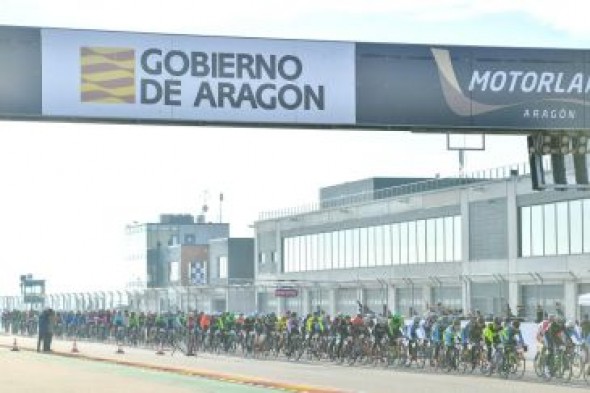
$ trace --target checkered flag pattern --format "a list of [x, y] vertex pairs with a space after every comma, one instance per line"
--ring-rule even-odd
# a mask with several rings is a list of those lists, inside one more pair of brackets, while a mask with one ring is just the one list
[[190, 269], [190, 281], [194, 286], [199, 284], [203, 285], [207, 283], [207, 270], [205, 262], [200, 262], [191, 262]]

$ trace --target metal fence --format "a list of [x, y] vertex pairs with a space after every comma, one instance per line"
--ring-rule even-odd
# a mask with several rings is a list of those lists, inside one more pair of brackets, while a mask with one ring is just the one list
[[[434, 191], [444, 188], [467, 186], [476, 182], [491, 181], [506, 179], [515, 176], [521, 176], [530, 174], [530, 165], [527, 163], [519, 163], [491, 169], [475, 171], [474, 172], [462, 174], [456, 177], [449, 177], [443, 178], [439, 177], [422, 181], [410, 183], [392, 187], [352, 194], [341, 197], [323, 200], [319, 202], [311, 203], [294, 207], [262, 212], [259, 215], [259, 220], [270, 220], [297, 215], [315, 212], [323, 210], [372, 202], [376, 200], [380, 200], [403, 197], [412, 194]], [[544, 159], [544, 166], [546, 171], [550, 171], [550, 160], [548, 157]]]
[[23, 296], [0, 296], [0, 309], [7, 310], [24, 310], [47, 307], [60, 311], [86, 311], [104, 309], [120, 309], [132, 311], [154, 312], [181, 311], [187, 312], [193, 310], [209, 312], [226, 311], [230, 310], [235, 311], [255, 311], [256, 307], [255, 298], [255, 287], [251, 281], [232, 284], [212, 286], [196, 286], [109, 291], [63, 293], [47, 294], [42, 305], [33, 305], [25, 303]]

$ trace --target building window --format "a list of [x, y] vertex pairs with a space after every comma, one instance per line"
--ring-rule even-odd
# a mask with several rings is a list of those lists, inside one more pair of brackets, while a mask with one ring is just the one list
[[264, 252], [260, 252], [258, 255], [258, 260], [259, 264], [265, 264], [266, 262], [266, 254]]
[[520, 208], [520, 223], [519, 227], [520, 251], [520, 257], [566, 255], [586, 253], [590, 253], [590, 199], [584, 199], [530, 206], [524, 206]]
[[426, 262], [436, 262], [436, 223], [434, 219], [430, 219], [426, 221]]
[[218, 259], [218, 266], [219, 278], [222, 279], [227, 279], [228, 277], [228, 257], [226, 256], [220, 256]]
[[354, 241], [355, 239], [355, 250], [357, 250], [354, 267], [368, 267], [368, 260], [371, 256], [371, 252], [369, 251], [370, 245], [370, 238], [371, 228], [360, 228], [360, 230], [356, 229], [354, 230], [355, 234]]
[[531, 215], [532, 211], [531, 207], [522, 207], [520, 216], [521, 218], [521, 223], [520, 228], [521, 232], [520, 236], [521, 242], [521, 256], [525, 257], [529, 257], [532, 255], [531, 244]]
[[544, 205], [543, 215], [544, 223], [544, 232], [543, 236], [544, 244], [544, 255], [555, 255], [557, 251], [557, 236], [556, 223], [555, 204]]
[[[394, 265], [398, 264], [461, 261], [461, 216], [447, 216], [425, 220], [410, 221], [378, 226], [363, 227], [284, 238], [283, 272], [296, 272]], [[263, 253], [258, 253], [258, 263], [265, 263], [266, 259]], [[277, 257], [271, 253], [268, 257], [274, 262]]]
[[[422, 263], [426, 262], [426, 220], [420, 220], [417, 222], [416, 231], [417, 255], [418, 262]], [[452, 216], [451, 219], [452, 221]]]
[[569, 242], [570, 238], [569, 233], [569, 229], [568, 202], [561, 202], [556, 204], [557, 210], [557, 227], [558, 237], [557, 250], [559, 255], [565, 255], [570, 253], [570, 246]]
[[171, 263], [170, 261], [169, 281], [172, 282], [178, 282], [180, 278], [180, 262], [176, 261], [172, 261]]
[[370, 258], [369, 263], [371, 265], [375, 264], [378, 266], [382, 266], [385, 264], [384, 249], [384, 230], [385, 226], [379, 226], [374, 228], [374, 245], [371, 247], [375, 250], [374, 255], [374, 261], [373, 263]]
[[416, 230], [417, 226], [415, 221], [413, 221], [408, 223], [408, 259], [409, 263], [414, 264], [418, 262], [417, 255], [417, 243]]

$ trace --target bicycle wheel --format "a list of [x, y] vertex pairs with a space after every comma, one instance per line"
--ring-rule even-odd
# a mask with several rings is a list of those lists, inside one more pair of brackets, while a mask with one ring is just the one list
[[564, 381], [568, 382], [571, 380], [573, 372], [572, 367], [571, 357], [565, 353], [563, 351], [559, 356], [560, 358], [559, 363], [560, 367], [559, 371], [559, 375]]
[[500, 354], [497, 349], [494, 353], [486, 371], [486, 376], [490, 376], [495, 372], [493, 371], [498, 371], [502, 364], [501, 354]]
[[574, 353], [570, 360], [570, 365], [572, 372], [572, 377], [578, 379], [580, 379], [582, 376], [584, 365], [582, 358], [579, 353]]
[[543, 371], [544, 359], [542, 351], [538, 351], [535, 355], [533, 362], [533, 365], [535, 373], [538, 377], [542, 377], [543, 375]]
[[458, 350], [457, 353], [458, 354], [457, 371], [458, 371], [462, 373], [466, 373], [468, 369], [471, 369], [471, 353], [469, 349], [465, 348], [466, 349]]
[[557, 361], [554, 355], [552, 360], [549, 355], [541, 355], [542, 362], [540, 366], [542, 374], [541, 375], [544, 381], [548, 382], [552, 380], [556, 373], [556, 363]]
[[515, 377], [519, 379], [523, 378], [524, 375], [526, 371], [526, 359], [523, 354], [519, 353], [516, 357], [516, 361], [513, 367], [513, 373]]
[[498, 367], [498, 372], [504, 379], [508, 379], [509, 375], [510, 377], [513, 361], [512, 355], [509, 353], [503, 355], [502, 358]]
[[587, 384], [590, 385], [590, 363], [585, 363], [583, 366], [582, 376]]
[[426, 363], [426, 359], [428, 356], [429, 358], [427, 349], [422, 345], [421, 344], [418, 348], [417, 353], [417, 358], [416, 362], [417, 366], [419, 369], [423, 369]]

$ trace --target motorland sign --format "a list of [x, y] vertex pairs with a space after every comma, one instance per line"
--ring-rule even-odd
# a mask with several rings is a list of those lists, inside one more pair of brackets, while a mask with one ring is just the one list
[[0, 118], [181, 124], [219, 124], [302, 127], [450, 131], [483, 130], [487, 133], [529, 133], [534, 130], [590, 130], [590, 51], [582, 50], [358, 43], [198, 36], [0, 26]]
[[357, 70], [357, 124], [386, 125], [396, 124], [397, 127], [426, 128], [440, 127], [445, 129], [462, 128], [522, 130], [531, 129], [588, 129], [590, 125], [587, 108], [590, 104], [590, 78], [588, 58], [589, 52], [578, 50], [469, 47], [451, 47], [419, 45], [358, 44], [356, 52]]

